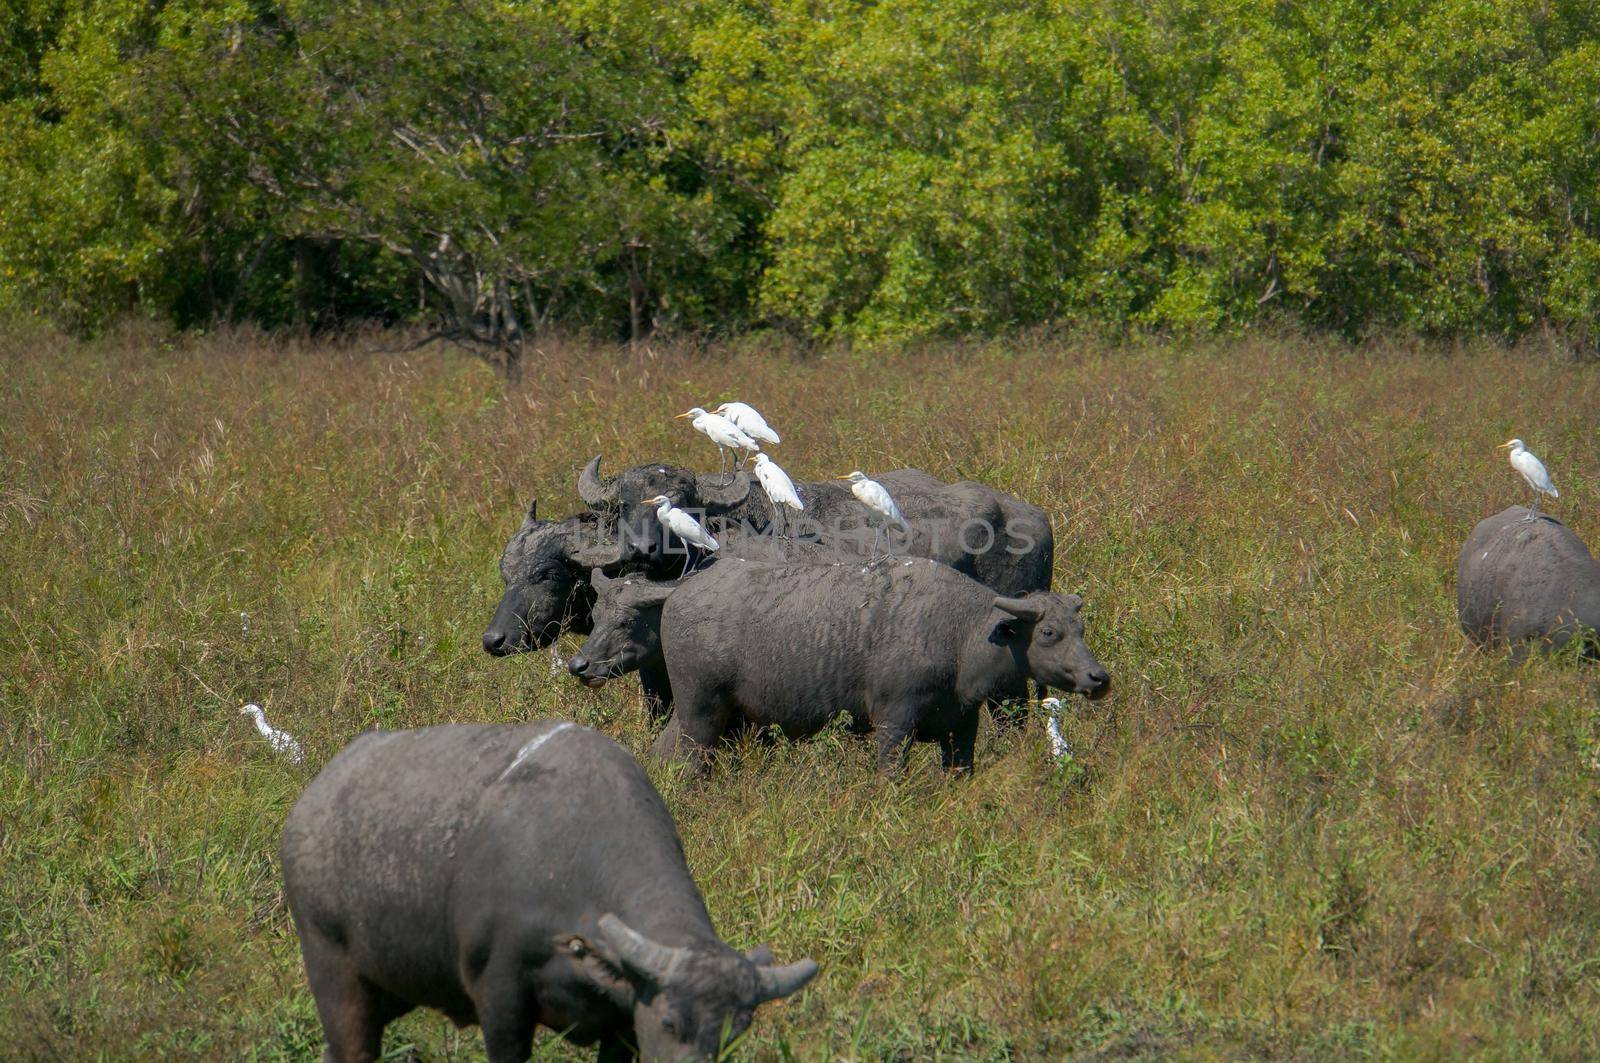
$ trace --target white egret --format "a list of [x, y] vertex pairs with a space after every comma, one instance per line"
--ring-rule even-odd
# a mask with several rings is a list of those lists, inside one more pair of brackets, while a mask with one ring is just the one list
[[[850, 480], [852, 494], [871, 511], [881, 516], [886, 522], [891, 521], [906, 529], [910, 528], [890, 493], [882, 486], [858, 470], [837, 478]], [[876, 557], [878, 538], [882, 533], [882, 524], [876, 528], [871, 556]]]
[[723, 402], [714, 412], [723, 416], [734, 423], [738, 428], [757, 441], [776, 444], [781, 442], [778, 433], [770, 427], [758, 410], [747, 404], [740, 402]]
[[[669, 496], [659, 495], [643, 501], [643, 505], [653, 505], [657, 507], [657, 519], [664, 528], [685, 542], [707, 551], [719, 550], [719, 542], [690, 514], [673, 506]], [[686, 551], [683, 573], [688, 570], [689, 558]]]
[[262, 708], [254, 703], [246, 705], [240, 709], [240, 714], [251, 716], [258, 731], [268, 742], [275, 752], [285, 757], [292, 763], [299, 764], [304, 761], [304, 752], [297, 740], [286, 732], [271, 727], [267, 722]]
[[1543, 463], [1532, 453], [1525, 448], [1522, 440], [1514, 438], [1505, 443], [1498, 445], [1497, 449], [1509, 448], [1509, 461], [1513, 468], [1518, 471], [1534, 493], [1533, 502], [1525, 519], [1531, 521], [1537, 518], [1538, 495], [1542, 493], [1554, 497], [1559, 497], [1559, 493]]
[[749, 460], [754, 462], [755, 475], [768, 497], [773, 509], [775, 524], [780, 520], [780, 506], [786, 506], [798, 512], [804, 512], [804, 505], [791, 479], [782, 468], [765, 453], [758, 452]]
[[[719, 471], [725, 471], [726, 449], [760, 451], [760, 445], [731, 420], [695, 406], [683, 414], [675, 415], [675, 419], [692, 418], [691, 425], [718, 445], [720, 462]], [[731, 482], [731, 475], [724, 483]]]
[[1046, 730], [1049, 741], [1051, 756], [1058, 764], [1070, 758], [1071, 754], [1069, 746], [1060, 730], [1059, 719], [1063, 707], [1059, 698], [1050, 697], [1041, 701], [1041, 707], [1047, 711]]

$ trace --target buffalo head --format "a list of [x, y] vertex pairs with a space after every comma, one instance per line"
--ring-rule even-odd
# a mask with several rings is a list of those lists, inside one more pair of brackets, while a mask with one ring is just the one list
[[716, 476], [699, 474], [683, 467], [661, 463], [635, 466], [610, 477], [600, 476], [600, 455], [596, 455], [582, 470], [578, 479], [578, 494], [591, 511], [616, 529], [616, 545], [585, 553], [582, 560], [591, 567], [633, 566], [649, 571], [676, 565], [684, 552], [683, 544], [669, 538], [657, 519], [655, 507], [644, 504], [644, 500], [665, 494], [676, 507], [712, 517], [737, 517], [750, 495], [750, 478], [741, 471], [728, 486], [721, 485]]
[[1020, 597], [997, 597], [994, 601], [991, 640], [1009, 645], [1014, 653], [1025, 658], [1028, 672], [1042, 685], [1083, 694], [1096, 700], [1109, 692], [1111, 680], [1108, 672], [1087, 646], [1079, 613], [1083, 604], [1082, 597], [1049, 592], [1032, 592]]
[[588, 632], [593, 596], [588, 569], [576, 559], [582, 541], [595, 535], [596, 518], [591, 514], [578, 514], [561, 521], [543, 521], [536, 518], [536, 500], [530, 503], [524, 522], [505, 547], [499, 567], [506, 589], [482, 639], [485, 651], [495, 656], [504, 656], [550, 646], [564, 629]]
[[574, 937], [565, 942], [565, 951], [580, 973], [607, 997], [632, 1009], [635, 1045], [631, 1046], [643, 1060], [713, 1060], [747, 1029], [759, 1004], [791, 995], [806, 985], [819, 971], [810, 959], [779, 966], [764, 947], [744, 955], [719, 942], [687, 947], [662, 944], [633, 929], [614, 914], [602, 914], [592, 937]]
[[677, 584], [652, 582], [641, 578], [608, 577], [598, 568], [590, 576], [597, 595], [593, 611], [591, 634], [568, 664], [570, 673], [590, 688], [602, 687], [605, 682], [639, 668], [642, 663], [659, 655], [661, 606]]

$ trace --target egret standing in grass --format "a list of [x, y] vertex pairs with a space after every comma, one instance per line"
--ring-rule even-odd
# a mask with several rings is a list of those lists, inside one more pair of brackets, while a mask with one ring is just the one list
[[[885, 522], [894, 522], [903, 528], [910, 529], [892, 495], [882, 486], [858, 470], [837, 478], [850, 480], [852, 494], [870, 510], [882, 517]], [[884, 529], [881, 523], [876, 529], [872, 550], [872, 558], [876, 560], [878, 539]]]
[[1559, 493], [1543, 463], [1532, 453], [1525, 448], [1522, 440], [1514, 438], [1496, 448], [1509, 448], [1509, 461], [1513, 468], [1520, 473], [1527, 484], [1534, 491], [1533, 501], [1525, 520], [1530, 521], [1537, 519], [1538, 494], [1546, 494], [1552, 497], [1559, 497]]
[[240, 714], [251, 716], [258, 731], [267, 741], [274, 751], [296, 765], [304, 762], [304, 753], [300, 745], [294, 737], [286, 732], [271, 727], [266, 720], [263, 709], [259, 705], [251, 703], [246, 705], [240, 709]]
[[[643, 504], [657, 506], [657, 518], [662, 527], [686, 543], [691, 544], [705, 551], [715, 551], [719, 549], [718, 541], [690, 514], [673, 506], [669, 496], [660, 495], [644, 500]], [[689, 556], [686, 550], [685, 562], [680, 577], [687, 572], [689, 565]]]
[[781, 442], [778, 433], [769, 426], [762, 415], [750, 405], [740, 402], [725, 402], [718, 406], [715, 411], [734, 423], [738, 428], [757, 441], [767, 443], [776, 444]]
[[758, 452], [749, 460], [754, 462], [754, 471], [758, 481], [767, 495], [772, 506], [775, 524], [780, 522], [780, 506], [786, 506], [798, 512], [803, 512], [804, 505], [792, 481], [785, 471], [766, 454]]
[[[719, 415], [708, 412], [702, 408], [696, 407], [674, 417], [678, 419], [690, 417], [692, 426], [712, 440], [718, 446], [720, 463], [719, 472], [726, 471], [726, 451], [731, 448], [736, 451], [742, 449], [753, 451], [760, 451], [760, 445], [732, 421]], [[733, 479], [730, 475], [723, 483], [729, 483]]]
[[1071, 755], [1070, 748], [1060, 730], [1059, 719], [1063, 704], [1058, 697], [1048, 697], [1039, 704], [1046, 710], [1046, 730], [1052, 758], [1059, 764], [1069, 759]]

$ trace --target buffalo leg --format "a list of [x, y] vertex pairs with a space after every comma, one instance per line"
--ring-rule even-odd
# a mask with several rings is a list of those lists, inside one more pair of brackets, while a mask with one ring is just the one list
[[688, 762], [697, 774], [703, 774], [709, 766], [708, 760], [710, 752], [726, 731], [730, 716], [730, 707], [712, 694], [702, 694], [692, 688], [676, 695], [673, 716], [655, 744], [655, 756], [661, 761], [678, 760]]
[[972, 768], [976, 736], [978, 727], [978, 711], [974, 706], [972, 710], [965, 714], [954, 729], [939, 738], [945, 772], [970, 772]]
[[308, 979], [327, 1043], [324, 1059], [327, 1063], [371, 1063], [381, 1056], [382, 1036], [385, 1025], [409, 1009], [366, 982], [352, 968], [343, 951], [322, 940], [314, 930], [306, 930], [301, 936]]
[[[486, 1053], [491, 1063], [522, 1063], [529, 1058], [536, 1021], [526, 1001], [519, 999], [510, 999], [480, 1008], [480, 1024], [484, 1037]], [[518, 989], [513, 982], [509, 989]]]
[[895, 775], [904, 768], [912, 738], [910, 728], [902, 726], [890, 725], [879, 727], [876, 732], [876, 738], [878, 749], [878, 772], [884, 775]]

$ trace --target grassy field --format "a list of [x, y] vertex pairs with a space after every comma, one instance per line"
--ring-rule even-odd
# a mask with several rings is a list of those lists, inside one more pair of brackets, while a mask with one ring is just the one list
[[[1354, 350], [1283, 336], [1191, 346], [1024, 340], [892, 354], [548, 348], [511, 395], [479, 363], [436, 349], [397, 358], [233, 336], [177, 341], [134, 330], [86, 347], [43, 332], [0, 337], [0, 1050], [4, 1058], [314, 1057], [321, 1039], [283, 899], [275, 853], [284, 814], [314, 770], [362, 728], [565, 716], [643, 751], [651, 737], [630, 681], [593, 693], [552, 672], [545, 653], [493, 661], [478, 640], [501, 590], [495, 561], [533, 494], [550, 517], [577, 509], [575, 470], [597, 450], [611, 469], [657, 457], [712, 468], [715, 452], [669, 414], [734, 396], [758, 404], [785, 436], [777, 456], [797, 478], [907, 465], [988, 482], [1046, 507], [1057, 521], [1057, 586], [1086, 596], [1090, 643], [1115, 676], [1111, 698], [1073, 705], [1071, 765], [1048, 764], [1042, 725], [980, 735], [975, 777], [947, 783], [926, 746], [896, 783], [873, 776], [871, 743], [843, 736], [736, 752], [698, 789], [657, 773], [720, 932], [733, 943], [818, 959], [823, 973], [804, 995], [762, 1009], [738, 1059], [1600, 1057], [1600, 713], [1593, 670], [1564, 659], [1515, 664], [1471, 650], [1454, 624], [1454, 555], [1475, 521], [1525, 496], [1495, 444], [1519, 434], [1549, 465], [1564, 495], [1550, 508], [1592, 542], [1600, 540], [1600, 369], [1533, 349], [1435, 348], [1395, 341]], [[477, 1060], [481, 1037], [417, 1012], [389, 1029], [393, 1058]], [[254, 700], [309, 749], [304, 770], [274, 759], [237, 709]], [[541, 1035], [540, 1059], [577, 1054]]]

